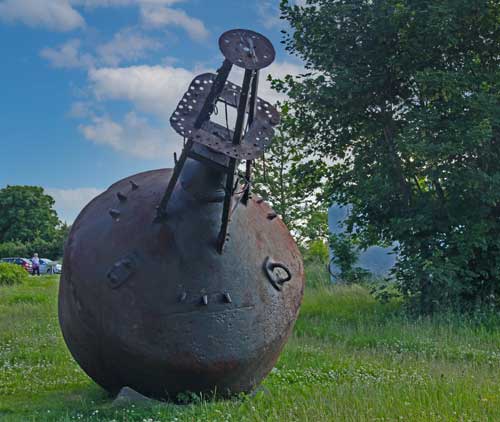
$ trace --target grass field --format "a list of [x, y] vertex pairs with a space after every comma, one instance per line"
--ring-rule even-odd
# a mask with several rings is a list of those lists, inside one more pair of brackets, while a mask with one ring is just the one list
[[[397, 302], [385, 305], [375, 302], [365, 289], [359, 286], [343, 287], [309, 287], [294, 334], [276, 367], [255, 395], [224, 401], [195, 398], [190, 405], [157, 404], [147, 407], [112, 408], [108, 395], [86, 377], [72, 359], [64, 344], [59, 331], [56, 311], [57, 277], [44, 277], [16, 287], [0, 287], [0, 422], [51, 421], [236, 421], [500, 421], [500, 317], [483, 315], [482, 319], [464, 319], [451, 315], [437, 318], [417, 320], [405, 317]], [[310, 271], [311, 282], [315, 275]]]

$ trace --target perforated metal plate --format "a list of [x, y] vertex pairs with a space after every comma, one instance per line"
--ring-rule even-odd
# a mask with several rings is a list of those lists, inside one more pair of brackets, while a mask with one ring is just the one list
[[270, 65], [274, 60], [276, 55], [275, 50], [271, 42], [265, 37], [257, 32], [241, 29], [236, 29], [225, 32], [219, 39], [219, 46], [223, 54], [230, 62], [239, 67], [250, 70], [255, 70], [262, 69]]
[[[233, 145], [232, 141], [234, 135], [233, 131], [219, 124], [209, 121], [205, 122], [199, 130], [194, 127], [197, 118], [209, 94], [216, 77], [216, 74], [206, 73], [196, 77], [193, 81], [174, 112], [170, 120], [172, 127], [181, 135], [227, 156], [241, 160], [253, 160], [262, 155], [264, 151], [271, 143], [274, 133], [273, 127], [279, 123], [280, 119], [279, 112], [269, 103], [258, 97], [254, 121], [244, 136], [240, 145]], [[240, 99], [241, 91], [240, 87], [228, 81], [225, 86], [218, 101], [225, 102], [228, 106], [237, 108]]]

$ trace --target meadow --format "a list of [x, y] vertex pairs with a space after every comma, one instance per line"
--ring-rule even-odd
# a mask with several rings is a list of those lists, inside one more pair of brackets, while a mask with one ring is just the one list
[[450, 314], [418, 319], [407, 315], [399, 301], [382, 304], [373, 299], [367, 288], [360, 286], [327, 286], [321, 273], [309, 267], [308, 286], [299, 318], [292, 337], [275, 368], [256, 393], [227, 400], [213, 400], [209, 397], [191, 397], [188, 404], [180, 405], [155, 402], [144, 406], [113, 407], [111, 398], [81, 371], [65, 347], [59, 330], [57, 318], [57, 277], [31, 278], [27, 284], [11, 287], [0, 287], [0, 422], [53, 421], [136, 421], [140, 422], [231, 421], [500, 421], [500, 319], [493, 312], [467, 317]]

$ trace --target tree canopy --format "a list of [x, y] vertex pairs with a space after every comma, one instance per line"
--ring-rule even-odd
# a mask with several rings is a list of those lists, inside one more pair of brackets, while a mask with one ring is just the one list
[[493, 0], [307, 0], [305, 7], [292, 6], [286, 1], [281, 2], [282, 16], [292, 28], [285, 36], [286, 49], [305, 61], [307, 73], [298, 79], [289, 77], [274, 84], [288, 94], [295, 118], [294, 131], [317, 153], [330, 158], [329, 186], [334, 200], [342, 204], [353, 204], [353, 210], [349, 223], [355, 225], [365, 244], [398, 241], [400, 245], [400, 259], [395, 273], [401, 290], [422, 312], [431, 312], [439, 305], [473, 306], [480, 303], [500, 304], [500, 2]]
[[302, 148], [300, 139], [295, 137], [289, 129], [293, 121], [293, 117], [288, 114], [288, 106], [284, 103], [281, 108], [282, 114], [282, 122], [264, 159], [255, 162], [253, 190], [270, 203], [286, 224], [299, 244], [303, 246], [312, 241], [320, 241], [325, 242], [328, 237], [327, 214], [327, 205], [320, 199], [323, 194], [322, 180], [326, 166], [323, 162], [314, 160], [314, 157]]
[[52, 197], [44, 193], [43, 188], [34, 186], [8, 186], [0, 190], [0, 255], [6, 255], [27, 256], [37, 251], [44, 256], [55, 258], [61, 256], [63, 239], [67, 235], [68, 227], [60, 222], [56, 212], [53, 208], [55, 203]]

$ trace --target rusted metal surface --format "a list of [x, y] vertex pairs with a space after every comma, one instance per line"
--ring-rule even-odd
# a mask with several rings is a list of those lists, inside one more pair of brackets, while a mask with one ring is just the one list
[[[156, 170], [135, 175], [116, 183], [89, 204], [74, 223], [66, 247], [59, 296], [59, 316], [63, 335], [72, 354], [89, 376], [113, 394], [126, 385], [150, 397], [171, 398], [182, 392], [215, 392], [224, 396], [253, 390], [274, 366], [296, 320], [304, 289], [303, 265], [298, 248], [283, 222], [262, 199], [248, 197], [237, 206], [250, 185], [248, 178], [235, 174], [235, 157], [188, 138], [187, 144], [174, 169]], [[232, 230], [223, 232], [226, 246], [222, 255], [219, 250], [221, 217], [227, 210]], [[168, 213], [158, 219], [158, 208], [168, 191]], [[244, 178], [244, 187], [228, 178], [232, 174], [233, 179]], [[256, 91], [252, 91], [253, 103], [257, 109]], [[233, 144], [234, 135], [227, 140]]]
[[[271, 142], [274, 133], [273, 128], [280, 120], [279, 114], [274, 106], [260, 98], [256, 99], [255, 123], [246, 134], [241, 145], [236, 146], [231, 143], [234, 136], [234, 132], [222, 125], [209, 121], [204, 122], [199, 130], [195, 126], [197, 117], [202, 110], [203, 105], [209, 95], [211, 86], [216, 78], [215, 74], [208, 73], [200, 75], [195, 78], [171, 117], [171, 125], [181, 136], [192, 137], [195, 142], [200, 143], [218, 152], [237, 159], [254, 159], [260, 157]], [[237, 108], [242, 88], [230, 82], [226, 82], [220, 97], [222, 101], [232, 107]]]
[[256, 70], [262, 69], [270, 65], [275, 59], [275, 50], [271, 42], [265, 37], [260, 34], [253, 31], [241, 29], [236, 29], [225, 32], [219, 39], [219, 46], [226, 59], [235, 65], [245, 69]]
[[[224, 255], [217, 254], [215, 247], [222, 204], [203, 198], [198, 199], [181, 185], [189, 183], [189, 177], [183, 176], [173, 196], [174, 209], [165, 223], [154, 225], [155, 208], [168, 182], [172, 170], [158, 170], [134, 176], [117, 183], [87, 206], [74, 224], [67, 246], [60, 288], [60, 320], [65, 339], [76, 360], [91, 377], [110, 392], [118, 392], [121, 387], [129, 386], [146, 395], [157, 397], [172, 397], [183, 391], [216, 391], [226, 394], [252, 390], [273, 367], [296, 319], [303, 292], [304, 278], [300, 253], [283, 222], [278, 218], [270, 220], [266, 217], [272, 211], [266, 203], [250, 199], [247, 207], [239, 207], [233, 217], [231, 238]], [[283, 284], [279, 292], [271, 282], [265, 264], [267, 256], [288, 268], [293, 278]], [[128, 202], [120, 202], [116, 196], [117, 191], [128, 192]], [[107, 212], [114, 208], [120, 209], [120, 218], [117, 222]], [[134, 191], [129, 190], [131, 179], [142, 187]], [[189, 161], [194, 167], [203, 165]]]

